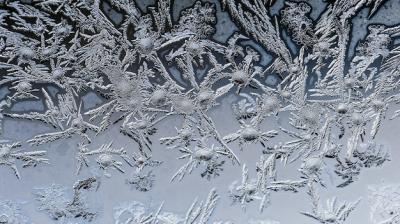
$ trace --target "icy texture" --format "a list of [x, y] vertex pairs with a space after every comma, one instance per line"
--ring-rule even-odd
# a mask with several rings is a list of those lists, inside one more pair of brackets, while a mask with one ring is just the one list
[[[42, 0], [22, 1], [0, 0], [0, 120], [2, 124], [0, 148], [1, 184], [0, 222], [7, 223], [45, 222], [68, 223], [110, 223], [113, 206], [115, 223], [174, 223], [178, 224], [229, 223], [279, 223], [287, 217], [302, 217], [305, 223], [349, 223], [362, 200], [339, 192], [351, 189], [364, 175], [400, 158], [392, 155], [382, 139], [386, 124], [393, 127], [400, 113], [399, 70], [399, 50], [400, 20], [395, 24], [364, 23], [367, 32], [362, 38], [354, 34], [354, 27], [364, 16], [373, 19], [395, 0], [339, 0], [320, 3], [315, 1], [261, 0], [181, 1], [160, 0], [155, 2], [120, 0], [86, 0], [82, 1]], [[399, 223], [398, 191], [389, 185], [370, 189], [369, 197], [373, 204], [370, 221], [374, 223]], [[285, 212], [277, 197], [299, 195], [310, 200], [310, 207]], [[16, 199], [20, 197], [31, 201], [30, 219], [21, 214], [19, 205], [6, 197]], [[187, 190], [195, 199], [211, 189], [205, 202], [183, 203], [189, 196], [179, 197]], [[182, 203], [164, 213], [164, 204], [175, 200]], [[6, 173], [8, 167], [18, 179], [25, 182], [19, 184]], [[281, 207], [280, 218], [271, 211], [275, 203]], [[163, 200], [171, 189], [179, 194]], [[39, 216], [39, 210], [50, 215], [47, 219]], [[79, 179], [70, 190], [71, 181]], [[126, 196], [131, 202], [121, 203]], [[321, 198], [328, 198], [324, 206]], [[217, 208], [220, 200], [225, 205]], [[102, 197], [102, 206], [96, 199]], [[138, 197], [133, 200], [131, 193]]]

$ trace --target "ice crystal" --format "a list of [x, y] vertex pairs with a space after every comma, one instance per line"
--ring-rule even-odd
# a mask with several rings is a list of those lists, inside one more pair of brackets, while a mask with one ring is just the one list
[[7, 143], [8, 141], [3, 140], [0, 144], [0, 165], [7, 166], [11, 168], [17, 177], [18, 178], [20, 178], [20, 174], [17, 168], [16, 163], [17, 160], [23, 161], [25, 163], [21, 166], [24, 167], [30, 167], [30, 166], [34, 167], [42, 163], [48, 164], [49, 160], [43, 157], [46, 153], [46, 151], [35, 151], [21, 152], [21, 150], [16, 150], [23, 145], [19, 142], [17, 142], [9, 144]]
[[116, 224], [125, 223], [125, 224], [132, 223], [144, 224], [151, 223], [174, 224], [202, 224], [209, 223], [209, 219], [215, 208], [219, 197], [214, 189], [212, 189], [209, 194], [206, 201], [198, 202], [197, 198], [188, 209], [185, 216], [183, 216], [169, 212], [163, 212], [164, 202], [159, 206], [157, 210], [153, 211], [146, 209], [145, 205], [139, 202], [135, 201], [130, 203], [126, 203], [114, 208], [114, 218]]
[[339, 205], [336, 198], [328, 199], [326, 203], [326, 208], [321, 208], [320, 201], [319, 203], [320, 198], [313, 185], [310, 183], [308, 184], [309, 188], [308, 193], [312, 201], [312, 213], [306, 212], [301, 213], [305, 215], [318, 221], [323, 224], [330, 223], [343, 223], [348, 217], [352, 211], [353, 211], [360, 200], [352, 203], [343, 202]]
[[97, 216], [97, 211], [92, 210], [94, 209], [87, 201], [86, 197], [84, 195], [85, 190], [91, 190], [96, 187], [98, 181], [95, 177], [82, 180], [78, 181], [73, 187], [73, 194], [71, 199], [68, 194], [67, 188], [57, 184], [53, 184], [46, 188], [40, 188], [35, 192], [36, 198], [39, 204], [39, 210], [46, 211], [53, 220], [61, 221], [61, 223], [81, 219], [91, 221]]
[[209, 179], [212, 176], [218, 176], [220, 171], [222, 171], [222, 167], [221, 167], [224, 163], [224, 161], [218, 161], [219, 157], [228, 155], [221, 149], [217, 148], [213, 145], [207, 147], [203, 141], [199, 141], [195, 149], [192, 150], [188, 148], [183, 148], [179, 150], [184, 154], [178, 159], [189, 158], [189, 161], [184, 165], [175, 173], [171, 179], [171, 181], [175, 179], [181, 180], [187, 174], [192, 172], [194, 168], [198, 167], [200, 165], [206, 166], [206, 170], [201, 174], [202, 177], [205, 176]]
[[256, 179], [249, 179], [248, 175], [248, 171], [246, 165], [243, 166], [242, 175], [242, 180], [240, 184], [236, 181], [231, 184], [229, 188], [229, 194], [233, 201], [241, 204], [243, 209], [244, 209], [246, 208], [246, 204], [250, 202], [255, 200], [259, 200], [260, 202], [260, 210], [262, 211], [266, 203], [268, 203], [267, 199], [268, 195], [268, 192], [262, 190], [264, 190], [265, 189], [259, 188], [258, 183]]
[[134, 186], [137, 190], [142, 191], [149, 191], [153, 187], [154, 179], [155, 175], [150, 171], [148, 173], [144, 174], [137, 172], [133, 173], [130, 178], [126, 180], [126, 183]]
[[105, 176], [110, 177], [109, 169], [115, 169], [123, 173], [126, 172], [122, 168], [123, 163], [113, 158], [115, 157], [119, 157], [131, 166], [131, 162], [130, 162], [126, 152], [123, 148], [118, 149], [112, 148], [112, 142], [109, 143], [101, 145], [98, 149], [94, 150], [90, 150], [84, 145], [79, 145], [79, 150], [77, 158], [78, 162], [77, 172], [79, 172], [83, 165], [89, 166], [89, 162], [88, 157], [91, 156], [97, 156], [96, 161], [100, 169], [104, 170]]

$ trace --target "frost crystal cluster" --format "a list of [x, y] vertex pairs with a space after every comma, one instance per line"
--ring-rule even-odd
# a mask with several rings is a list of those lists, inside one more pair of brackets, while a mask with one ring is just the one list
[[[221, 201], [228, 201], [232, 209], [241, 208], [242, 214], [258, 209], [263, 216], [247, 218], [248, 224], [282, 223], [269, 210], [277, 201], [275, 195], [304, 195], [312, 204], [293, 213], [305, 219], [307, 223], [348, 223], [362, 199], [326, 196], [326, 192], [334, 188], [336, 192], [351, 187], [371, 168], [378, 168], [394, 159], [380, 140], [385, 132], [384, 125], [399, 116], [400, 88], [400, 25], [385, 25], [376, 23], [379, 11], [397, 0], [338, 0], [334, 1], [288, 0], [155, 1], [107, 0], [0, 0], [0, 175], [0, 189], [5, 189], [18, 178], [21, 183], [36, 173], [46, 173], [48, 169], [58, 170], [57, 176], [62, 176], [67, 167], [72, 170], [76, 184], [63, 186], [68, 180], [38, 182], [32, 179], [32, 201], [26, 204], [37, 207], [35, 211], [23, 213], [25, 204], [12, 201], [0, 190], [0, 223], [36, 223], [34, 213], [47, 214], [52, 223], [110, 223], [109, 219], [118, 224], [170, 224], [241, 223], [226, 215], [229, 208], [216, 206]], [[400, 224], [399, 188], [394, 185], [370, 187], [371, 223]], [[196, 200], [185, 209], [168, 209], [171, 203], [159, 198], [154, 188], [182, 189], [196, 177], [201, 181], [193, 188], [199, 196], [212, 189], [204, 202]], [[95, 197], [101, 194], [108, 198], [117, 197], [126, 186], [139, 197], [112, 205]], [[365, 18], [365, 36], [357, 37], [354, 25], [357, 17]], [[61, 162], [57, 159], [60, 147], [69, 148]], [[112, 182], [112, 189], [102, 192]], [[14, 197], [27, 197], [25, 192]], [[23, 130], [29, 124], [34, 129]], [[223, 181], [218, 179], [235, 175]]]

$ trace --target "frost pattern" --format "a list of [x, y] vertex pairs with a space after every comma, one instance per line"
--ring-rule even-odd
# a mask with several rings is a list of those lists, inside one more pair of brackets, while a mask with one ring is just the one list
[[86, 197], [83, 193], [87, 190], [91, 190], [97, 186], [98, 186], [97, 180], [94, 178], [89, 178], [87, 179], [78, 181], [73, 187], [73, 192], [72, 197], [69, 196], [66, 188], [60, 185], [54, 184], [48, 187], [44, 188], [40, 188], [34, 193], [39, 204], [38, 209], [42, 211], [46, 211], [52, 219], [57, 221], [61, 223], [68, 223], [75, 222], [81, 220], [85, 220], [90, 221], [94, 220], [97, 215], [97, 211], [89, 204]]
[[146, 211], [145, 205], [139, 202], [134, 201], [134, 202], [122, 204], [122, 205], [115, 208], [114, 217], [116, 224], [123, 224], [133, 223], [144, 224], [148, 223], [177, 224], [197, 224], [208, 223], [208, 221], [215, 208], [217, 201], [219, 197], [214, 189], [212, 189], [209, 194], [205, 202], [198, 202], [197, 198], [195, 200], [186, 213], [186, 217], [180, 217], [179, 215], [168, 212], [163, 212], [163, 202], [156, 211]]
[[7, 200], [8, 201], [1, 201], [0, 204], [0, 223], [9, 223], [28, 224], [29, 222], [29, 218], [22, 214], [21, 209], [21, 204], [23, 203], [18, 203]]
[[23, 161], [25, 163], [21, 166], [24, 167], [30, 167], [30, 166], [34, 167], [42, 163], [48, 163], [49, 160], [43, 157], [46, 153], [46, 151], [38, 151], [22, 152], [21, 151], [16, 149], [22, 146], [20, 142], [18, 142], [9, 144], [5, 143], [9, 141], [3, 141], [0, 144], [0, 165], [6, 166], [10, 167], [18, 179], [19, 177], [20, 179], [20, 174], [17, 168], [16, 163], [17, 160]]
[[370, 212], [371, 210], [370, 216], [371, 220], [375, 223], [384, 224], [394, 224], [400, 222], [400, 185], [396, 184], [382, 184], [378, 186], [371, 186], [368, 188], [369, 192]]
[[[388, 150], [378, 143], [380, 131], [391, 106], [399, 103], [399, 46], [394, 41], [400, 33], [400, 26], [369, 25], [367, 36], [357, 44], [354, 55], [350, 54], [348, 48], [351, 41], [352, 19], [363, 9], [368, 8], [372, 18], [385, 0], [344, 0], [330, 1], [317, 19], [311, 16], [313, 9], [309, 2], [285, 0], [283, 8], [274, 17], [269, 10], [276, 1], [250, 0], [222, 0], [221, 4], [241, 30], [234, 33], [223, 43], [215, 40], [217, 18], [215, 4], [198, 1], [180, 12], [178, 19], [172, 19], [173, 1], [160, 0], [146, 10], [141, 10], [134, 1], [122, 0], [55, 1], [49, 0], [17, 1], [0, 1], [0, 85], [9, 91], [0, 102], [0, 121], [21, 119], [42, 123], [54, 129], [11, 143], [3, 140], [0, 144], [0, 165], [7, 166], [21, 179], [17, 162], [23, 161], [23, 168], [49, 162], [45, 150], [19, 151], [19, 147], [44, 147], [48, 144], [69, 138], [78, 139], [76, 150], [77, 176], [86, 167], [95, 170], [101, 170], [105, 177], [111, 178], [115, 175], [128, 175], [125, 182], [140, 192], [150, 191], [155, 183], [153, 170], [171, 161], [153, 159], [155, 141], [181, 154], [178, 158], [183, 165], [171, 175], [170, 181], [181, 181], [199, 171], [201, 177], [211, 181], [224, 173], [227, 162], [242, 167], [242, 181], [235, 181], [228, 188], [230, 199], [244, 209], [254, 201], [258, 201], [261, 213], [271, 202], [271, 195], [277, 191], [298, 192], [307, 189], [312, 202], [312, 211], [300, 213], [322, 223], [344, 223], [359, 202], [337, 204], [336, 198], [328, 199], [326, 208], [321, 208], [317, 188], [327, 188], [326, 174], [330, 169], [336, 178], [333, 184], [341, 189], [356, 181], [363, 169], [381, 166], [391, 159]], [[76, 217], [88, 222], [96, 219], [98, 213], [90, 208], [82, 195], [83, 190], [91, 190], [101, 177], [95, 177], [76, 182], [71, 199], [63, 187], [54, 184], [35, 193], [40, 209], [47, 212], [53, 219], [63, 222]], [[156, 211], [147, 211], [142, 203], [134, 202], [115, 208], [115, 223], [208, 223], [219, 197], [213, 189], [205, 203], [195, 201], [185, 217], [162, 211], [163, 203]], [[239, 129], [227, 132], [217, 125], [212, 114], [229, 94], [238, 98], [232, 105], [232, 111]], [[95, 140], [106, 133], [116, 130], [131, 140], [132, 147], [114, 147], [112, 141], [96, 147]], [[175, 133], [155, 139], [159, 131], [172, 118], [182, 121]], [[0, 205], [4, 212], [0, 219], [23, 219], [16, 207], [7, 202]], [[14, 107], [18, 102], [43, 102], [44, 111], [16, 111]], [[250, 153], [257, 145], [261, 146], [259, 163], [248, 165], [242, 160], [241, 153]], [[84, 106], [82, 95], [96, 92], [103, 101], [91, 109]], [[285, 177], [278, 168], [296, 164], [297, 177]], [[257, 48], [246, 43], [252, 40], [274, 59], [266, 65], [262, 63], [264, 56]], [[397, 209], [388, 220], [378, 223], [398, 223]], [[263, 80], [274, 75], [279, 80], [277, 84], [265, 84]], [[379, 200], [373, 210], [383, 214], [380, 210], [388, 198]], [[108, 15], [105, 5], [121, 16], [120, 20]], [[385, 189], [375, 189], [373, 194], [388, 197]], [[276, 223], [272, 221], [255, 220], [250, 223]], [[400, 115], [396, 109], [389, 119], [394, 119]], [[254, 179], [249, 176], [249, 169], [256, 172]], [[294, 50], [288, 47], [293, 43], [299, 48]], [[282, 143], [274, 140], [279, 137], [283, 137]]]

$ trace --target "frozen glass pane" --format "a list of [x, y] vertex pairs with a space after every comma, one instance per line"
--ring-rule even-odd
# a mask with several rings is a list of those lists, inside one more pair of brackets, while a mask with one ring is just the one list
[[399, 68], [400, 4], [399, 0], [224, 0], [220, 1], [120, 0], [0, 0], [0, 223], [20, 224], [28, 223], [205, 224], [269, 224], [352, 223], [391, 224], [400, 223], [400, 153], [397, 148], [400, 125]]

